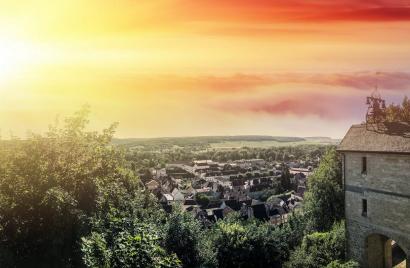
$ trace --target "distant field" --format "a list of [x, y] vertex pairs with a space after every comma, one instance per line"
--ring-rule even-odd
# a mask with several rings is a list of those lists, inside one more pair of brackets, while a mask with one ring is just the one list
[[276, 147], [283, 146], [288, 146], [307, 145], [324, 144], [322, 145], [333, 144], [338, 144], [339, 140], [324, 141], [320, 141], [306, 140], [304, 141], [287, 142], [269, 141], [227, 141], [215, 143], [210, 143], [210, 147], [216, 149], [220, 149], [241, 148], [243, 147], [260, 148]]

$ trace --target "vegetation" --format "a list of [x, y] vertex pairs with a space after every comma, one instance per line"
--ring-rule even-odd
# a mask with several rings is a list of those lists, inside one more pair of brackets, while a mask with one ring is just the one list
[[[86, 131], [88, 110], [84, 109], [65, 121], [62, 127], [55, 125], [44, 135], [32, 135], [26, 140], [14, 140], [10, 142], [0, 142], [0, 267], [193, 267], [281, 267], [285, 262], [287, 267], [309, 267], [313, 264], [319, 264], [323, 267], [356, 267], [351, 262], [345, 263], [344, 256], [343, 204], [341, 197], [340, 163], [334, 149], [327, 153], [311, 180], [303, 213], [291, 215], [287, 223], [277, 226], [255, 220], [244, 220], [235, 212], [209, 227], [175, 206], [172, 213], [166, 214], [159, 205], [155, 197], [140, 188], [140, 181], [135, 175], [136, 165], [156, 165], [162, 161], [155, 157], [144, 162], [135, 152], [128, 154], [111, 143], [115, 125], [99, 133]], [[307, 159], [317, 157], [326, 147], [308, 147], [257, 149], [248, 148], [223, 154], [219, 152], [209, 152], [180, 155], [183, 159], [192, 159], [200, 156], [205, 158], [220, 157], [277, 159], [278, 154], [290, 159], [296, 155], [304, 155]], [[285, 170], [278, 186], [284, 188], [290, 186], [289, 175]], [[197, 199], [201, 203], [210, 202], [204, 196], [198, 194]], [[266, 200], [272, 194], [266, 193]]]
[[319, 167], [315, 171], [313, 175], [309, 177], [308, 184], [308, 190], [305, 196], [304, 208], [308, 222], [308, 229], [311, 231], [328, 231], [336, 221], [340, 221], [344, 216], [344, 199], [342, 184], [342, 176], [341, 161], [334, 149], [330, 149], [324, 156]]
[[345, 256], [345, 234], [343, 221], [335, 224], [333, 228], [328, 232], [316, 232], [306, 235], [303, 239], [301, 246], [299, 247], [291, 254], [289, 262], [286, 263], [285, 267], [290, 268], [306, 267], [307, 268], [316, 268], [325, 267], [334, 260], [344, 260]]
[[[92, 267], [104, 266], [115, 267], [123, 267], [119, 263], [129, 263], [134, 257], [127, 258], [119, 253], [124, 245], [129, 251], [122, 254], [133, 254], [145, 259], [148, 263], [155, 259], [160, 263], [172, 263], [176, 259], [159, 247], [156, 234], [151, 228], [145, 228], [142, 222], [150, 219], [150, 212], [155, 210], [153, 204], [148, 204], [138, 190], [138, 179], [125, 166], [124, 154], [109, 145], [115, 128], [115, 124], [101, 133], [85, 131], [88, 111], [84, 109], [66, 120], [63, 127], [53, 126], [45, 136], [32, 134], [26, 141], [1, 142], [0, 151], [0, 267], [28, 267], [35, 264], [39, 267], [81, 267], [84, 263]], [[143, 251], [150, 251], [145, 255], [136, 254]], [[81, 237], [85, 237], [81, 248]], [[82, 250], [86, 253], [82, 261]]]
[[399, 105], [391, 104], [386, 107], [386, 119], [390, 122], [410, 122], [410, 100], [406, 95], [403, 100], [401, 105]]
[[202, 259], [207, 258], [202, 255], [203, 250], [201, 242], [205, 239], [205, 234], [201, 227], [199, 221], [195, 220], [191, 213], [183, 213], [179, 207], [176, 207], [167, 222], [165, 230], [165, 244], [167, 249], [171, 252], [175, 252], [184, 265], [184, 267], [198, 267], [202, 263], [207, 261]]
[[210, 202], [210, 198], [208, 196], [203, 193], [198, 193], [200, 194], [196, 194], [196, 200], [198, 204], [202, 207], [207, 207]]

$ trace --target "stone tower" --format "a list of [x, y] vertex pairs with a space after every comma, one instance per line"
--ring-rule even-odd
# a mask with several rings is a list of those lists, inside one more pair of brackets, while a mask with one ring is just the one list
[[398, 263], [407, 262], [405, 267], [410, 268], [410, 125], [406, 123], [385, 123], [374, 128], [370, 128], [364, 124], [352, 126], [349, 130], [337, 150], [342, 153], [345, 195], [345, 211], [348, 248], [348, 256], [352, 259], [358, 261], [362, 267], [375, 268], [390, 268]]

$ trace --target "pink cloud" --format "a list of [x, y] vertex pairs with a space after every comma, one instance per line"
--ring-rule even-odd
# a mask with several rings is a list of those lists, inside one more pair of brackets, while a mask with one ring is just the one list
[[374, 72], [352, 72], [350, 73], [290, 73], [260, 74], [240, 74], [224, 76], [164, 76], [160, 75], [154, 78], [155, 83], [161, 82], [167, 85], [171, 88], [178, 88], [182, 90], [186, 89], [191, 90], [208, 90], [224, 92], [225, 91], [235, 91], [252, 90], [261, 87], [271, 86], [283, 84], [299, 84], [304, 85], [308, 84], [317, 85], [322, 85], [334, 87], [344, 87], [356, 90], [363, 90], [368, 91], [373, 89], [376, 84], [383, 90], [390, 91], [401, 91], [410, 90], [410, 73], [404, 72], [380, 72], [377, 74]]
[[244, 113], [267, 114], [274, 116], [291, 116], [304, 117], [315, 116], [323, 119], [336, 120], [347, 118], [361, 118], [363, 114], [363, 109], [365, 109], [364, 101], [361, 98], [349, 96], [340, 96], [325, 94], [301, 94], [299, 95], [294, 94], [281, 97], [276, 96], [260, 99], [234, 100], [226, 100], [215, 105], [220, 110], [226, 112], [238, 114]]

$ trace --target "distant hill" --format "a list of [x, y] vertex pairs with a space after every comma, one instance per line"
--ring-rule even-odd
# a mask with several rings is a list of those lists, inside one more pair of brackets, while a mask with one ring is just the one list
[[305, 138], [297, 137], [275, 136], [251, 135], [241, 135], [237, 136], [207, 136], [185, 137], [172, 137], [150, 138], [130, 138], [122, 139], [116, 138], [111, 142], [115, 145], [127, 147], [152, 147], [163, 148], [176, 146], [181, 147], [192, 147], [205, 146], [205, 147], [217, 144], [222, 144], [220, 145], [228, 144], [228, 147], [232, 146], [235, 147], [256, 145], [260, 143], [264, 147], [270, 145], [285, 145], [303, 143], [320, 143], [333, 144], [337, 142], [327, 137], [309, 137]]
[[307, 141], [317, 142], [321, 142], [328, 143], [326, 142], [333, 143], [339, 143], [340, 141], [340, 139], [335, 139], [328, 137], [305, 137], [303, 138]]

